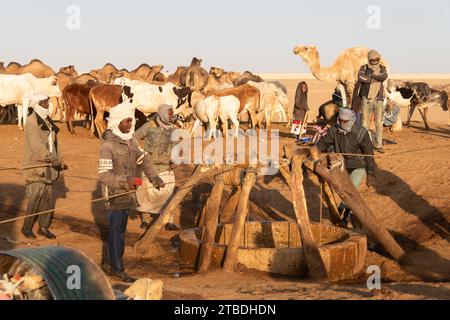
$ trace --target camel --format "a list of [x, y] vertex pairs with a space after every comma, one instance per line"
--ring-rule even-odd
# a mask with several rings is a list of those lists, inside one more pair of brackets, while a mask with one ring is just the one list
[[76, 71], [74, 66], [72, 65], [68, 65], [70, 66], [62, 67], [59, 69], [59, 73], [61, 73], [72, 77], [76, 77], [78, 76], [78, 72]]
[[163, 84], [167, 82], [166, 78], [162, 72], [164, 65], [160, 65], [150, 66], [147, 64], [142, 64], [137, 68], [130, 72], [126, 69], [122, 69], [116, 72], [111, 74], [110, 79], [108, 83], [113, 83], [115, 79], [123, 77], [132, 80], [136, 80], [143, 81], [154, 84]]
[[116, 74], [118, 70], [115, 66], [110, 63], [106, 63], [103, 67], [99, 69], [95, 69], [90, 71], [89, 74], [95, 78], [103, 82], [107, 83], [112, 80], [111, 79], [112, 74]]
[[[307, 45], [309, 46], [298, 46], [294, 48], [294, 54], [300, 56], [310, 69], [312, 73], [318, 80], [326, 82], [332, 82], [336, 81], [341, 92], [342, 97], [344, 97], [344, 106], [348, 106], [351, 105], [351, 100], [358, 77], [358, 73], [361, 66], [368, 63], [368, 58], [367, 58], [369, 49], [365, 47], [355, 47], [344, 50], [337, 58], [333, 65], [328, 68], [321, 66], [319, 53], [315, 46]], [[382, 59], [381, 63], [386, 66], [389, 74], [389, 66], [386, 61]]]
[[[194, 57], [190, 65], [186, 70], [184, 74], [185, 74], [185, 78], [184, 85], [190, 88], [194, 91], [202, 91], [206, 84], [207, 83], [208, 75], [207, 71], [203, 68], [201, 66], [202, 59], [197, 59], [199, 58]], [[181, 81], [182, 86], [184, 81]], [[183, 79], [183, 73], [181, 77]]]
[[39, 60], [34, 58], [31, 62], [21, 68], [21, 74], [32, 73], [35, 77], [40, 78], [47, 78], [55, 75], [55, 73], [52, 68], [46, 65]]
[[[66, 67], [61, 67], [58, 73], [56, 73], [57, 80], [57, 84], [61, 92], [63, 92], [65, 88], [66, 87], [71, 83], [75, 80], [74, 79], [78, 77], [78, 73], [75, 69], [73, 65], [70, 65]], [[64, 109], [65, 111], [64, 105], [65, 103], [62, 97], [55, 100], [58, 101], [52, 111], [51, 117], [54, 118], [58, 110], [60, 111], [60, 120], [63, 121], [64, 117]]]
[[154, 65], [156, 66], [152, 66], [150, 72], [147, 74], [146, 79], [148, 82], [156, 84], [162, 84], [166, 82], [167, 82], [166, 78], [162, 72], [163, 68], [164, 70], [164, 65]]
[[264, 82], [264, 80], [260, 77], [257, 75], [255, 75], [249, 71], [245, 71], [245, 72], [241, 74], [233, 80], [233, 85], [235, 86], [239, 86], [245, 84], [250, 81], [257, 82]]
[[175, 86], [181, 86], [181, 75], [186, 72], [187, 67], [185, 66], [178, 66], [175, 72], [175, 73], [172, 74], [168, 76], [167, 80], [168, 82], [172, 82]]
[[134, 70], [130, 72], [130, 80], [137, 80], [146, 81], [147, 78], [150, 74], [152, 70], [152, 67], [145, 63], [143, 63]]
[[206, 93], [212, 90], [216, 90], [223, 89], [231, 87], [233, 87], [233, 83], [229, 80], [228, 75], [227, 73], [222, 73], [219, 77], [215, 75], [210, 73], [208, 76], [206, 85], [202, 90]]
[[46, 65], [38, 59], [33, 59], [27, 64], [23, 66], [18, 63], [14, 62], [10, 62], [5, 69], [5, 74], [18, 75], [29, 73], [33, 75], [38, 78], [48, 78], [55, 75], [55, 73], [52, 68]]
[[84, 73], [80, 75], [72, 80], [71, 83], [84, 84], [85, 84], [90, 81], [98, 83], [99, 82], [100, 82], [104, 83], [98, 79], [91, 74], [89, 73]]
[[10, 62], [5, 69], [5, 73], [8, 74], [15, 75], [19, 75], [22, 67], [22, 65], [16, 62]]

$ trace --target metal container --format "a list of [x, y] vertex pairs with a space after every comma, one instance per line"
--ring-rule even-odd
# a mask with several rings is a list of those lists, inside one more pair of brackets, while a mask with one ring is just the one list
[[[11, 273], [19, 260], [21, 265], [24, 263], [35, 272], [42, 276], [48, 286], [48, 289], [54, 300], [115, 300], [115, 296], [111, 285], [103, 272], [91, 259], [81, 252], [72, 248], [61, 246], [47, 246], [49, 247], [29, 248], [22, 248], [5, 251], [0, 251], [0, 273], [6, 274]], [[79, 275], [79, 282], [73, 279]], [[78, 282], [81, 286], [77, 286]]]

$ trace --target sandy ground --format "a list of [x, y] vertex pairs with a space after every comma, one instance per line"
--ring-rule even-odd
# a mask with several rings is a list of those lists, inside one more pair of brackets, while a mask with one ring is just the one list
[[[174, 231], [163, 231], [158, 240], [154, 256], [146, 259], [133, 255], [132, 246], [142, 234], [137, 216], [131, 216], [127, 230], [125, 264], [131, 274], [137, 277], [157, 278], [164, 280], [164, 299], [450, 299], [450, 199], [448, 193], [450, 189], [450, 129], [447, 123], [448, 115], [440, 110], [432, 110], [430, 114], [431, 130], [424, 132], [422, 122], [414, 122], [413, 127], [396, 134], [385, 131], [385, 138], [396, 141], [397, 145], [386, 145], [386, 154], [375, 157], [378, 166], [376, 193], [364, 191], [363, 196], [377, 217], [392, 233], [416, 264], [415, 268], [403, 270], [391, 260], [377, 247], [367, 255], [366, 266], [376, 264], [381, 267], [384, 291], [373, 295], [366, 287], [367, 274], [346, 283], [326, 285], [290, 277], [278, 277], [268, 274], [250, 271], [241, 272], [230, 275], [217, 270], [204, 274], [196, 274], [193, 270], [182, 265], [171, 239], [178, 234]], [[106, 224], [105, 212], [101, 204], [90, 204], [91, 199], [100, 197], [99, 188], [96, 178], [99, 140], [90, 138], [87, 131], [80, 127], [76, 127], [77, 135], [69, 135], [65, 125], [61, 124], [60, 142], [62, 154], [70, 169], [66, 172], [64, 184], [59, 182], [56, 187], [56, 207], [73, 206], [68, 209], [57, 210], [52, 228], [58, 237], [54, 242], [40, 237], [33, 241], [25, 239], [20, 233], [21, 222], [0, 225], [0, 250], [22, 247], [53, 245], [64, 245], [80, 249], [96, 262], [100, 263], [102, 248], [99, 229]], [[258, 179], [257, 187], [251, 194], [252, 201], [262, 207], [251, 206], [251, 212], [262, 210], [273, 215], [281, 213], [294, 217], [290, 192], [280, 177], [276, 176], [271, 179]], [[0, 171], [0, 221], [23, 215], [26, 206], [24, 182], [20, 171]], [[23, 133], [12, 125], [1, 125], [0, 130], [0, 151], [0, 167], [19, 167], [23, 150]], [[313, 80], [308, 80], [310, 87], [310, 103], [314, 117], [318, 106], [331, 96], [333, 85], [323, 84]], [[319, 199], [317, 186], [312, 181], [306, 180], [306, 190], [312, 219], [317, 221], [319, 217]], [[194, 225], [193, 201], [190, 194], [179, 209], [182, 227], [188, 228]], [[292, 100], [298, 80], [285, 80]], [[274, 125], [282, 131], [281, 145], [291, 142], [283, 126]], [[177, 178], [187, 177], [190, 168], [180, 168], [176, 171]], [[440, 79], [436, 84], [444, 83]]]

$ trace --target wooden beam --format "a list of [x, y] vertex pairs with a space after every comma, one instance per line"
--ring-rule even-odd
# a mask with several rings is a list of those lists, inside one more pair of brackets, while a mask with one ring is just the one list
[[234, 192], [229, 198], [226, 203], [221, 213], [220, 218], [220, 222], [223, 223], [229, 223], [233, 221], [234, 219], [234, 215], [235, 215], [241, 193], [241, 187], [238, 187]]
[[287, 166], [288, 165], [284, 165], [279, 167], [279, 171], [282, 176], [284, 179], [284, 180], [288, 186], [288, 187], [292, 189], [291, 186], [291, 180], [292, 178], [291, 173]]
[[321, 281], [328, 280], [328, 276], [322, 259], [318, 247], [315, 242], [311, 228], [307, 206], [305, 192], [303, 186], [303, 167], [302, 165], [305, 155], [294, 155], [292, 165], [292, 177], [291, 181], [292, 191], [292, 196], [293, 204], [302, 241], [303, 248], [305, 255], [306, 263], [308, 267], [309, 274], [314, 280]]
[[213, 247], [215, 240], [219, 216], [219, 210], [224, 187], [224, 182], [223, 175], [220, 174], [215, 177], [215, 182], [210, 195], [207, 201], [205, 206], [206, 210], [204, 215], [205, 219], [205, 222], [203, 226], [203, 239], [200, 250], [199, 262], [198, 271], [203, 272], [207, 271], [210, 265]]
[[256, 183], [257, 169], [254, 167], [249, 167], [246, 173], [241, 191], [237, 210], [233, 228], [232, 232], [227, 248], [223, 269], [226, 272], [231, 272], [235, 271], [236, 266], [237, 262], [237, 255], [242, 232], [245, 224], [248, 213], [249, 203], [249, 198], [251, 190]]
[[145, 232], [141, 239], [133, 246], [136, 252], [143, 255], [146, 254], [149, 249], [150, 244], [152, 244], [165, 225], [170, 221], [174, 211], [179, 205], [187, 194], [189, 194], [195, 185], [205, 178], [230, 170], [230, 166], [223, 166], [219, 167], [215, 166], [208, 167], [202, 166], [197, 166], [194, 171], [191, 177], [185, 182], [183, 186], [179, 188], [177, 193], [176, 193], [152, 227]]
[[339, 154], [329, 154], [326, 157], [321, 155], [320, 159], [314, 162], [305, 160], [304, 165], [324, 179], [337, 193], [351, 211], [360, 221], [365, 228], [370, 231], [392, 257], [402, 264], [407, 263], [411, 263], [405, 252], [386, 229], [380, 224], [353, 183], [344, 166], [344, 160]]
[[[342, 220], [342, 217], [339, 211], [338, 207], [333, 191], [328, 184], [322, 177], [318, 176], [319, 182], [323, 184], [323, 193], [325, 202], [329, 211], [330, 217], [331, 222], [335, 225], [339, 224]], [[310, 148], [311, 158], [315, 161], [319, 159], [320, 152], [316, 146], [313, 146]]]

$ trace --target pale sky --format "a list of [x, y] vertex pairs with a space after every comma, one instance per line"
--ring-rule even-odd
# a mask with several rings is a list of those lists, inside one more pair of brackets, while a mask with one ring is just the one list
[[[74, 64], [79, 72], [101, 67], [107, 62], [113, 63], [115, 67], [133, 69], [141, 63], [164, 64], [170, 73], [179, 65], [188, 65], [193, 55], [202, 58], [204, 67], [219, 66], [228, 70], [241, 71], [248, 70], [261, 73], [304, 73], [308, 71], [303, 62], [292, 53], [293, 46], [304, 44], [312, 44], [317, 46], [321, 55], [323, 65], [328, 66], [343, 49], [355, 46], [365, 46], [378, 49], [389, 62], [393, 73], [450, 73], [450, 0], [411, 1], [365, 0], [316, 1], [284, 0], [191, 0], [150, 1], [130, 0], [125, 1], [83, 0], [15, 0], [2, 3], [0, 26], [1, 44], [0, 61], [7, 63], [13, 60], [24, 64], [33, 58], [39, 58], [57, 70], [62, 66]], [[67, 26], [68, 15], [67, 8], [71, 5], [77, 5], [81, 11], [81, 30], [70, 30]], [[368, 14], [367, 10], [373, 4], [380, 8], [380, 29], [373, 30], [367, 27]]]

